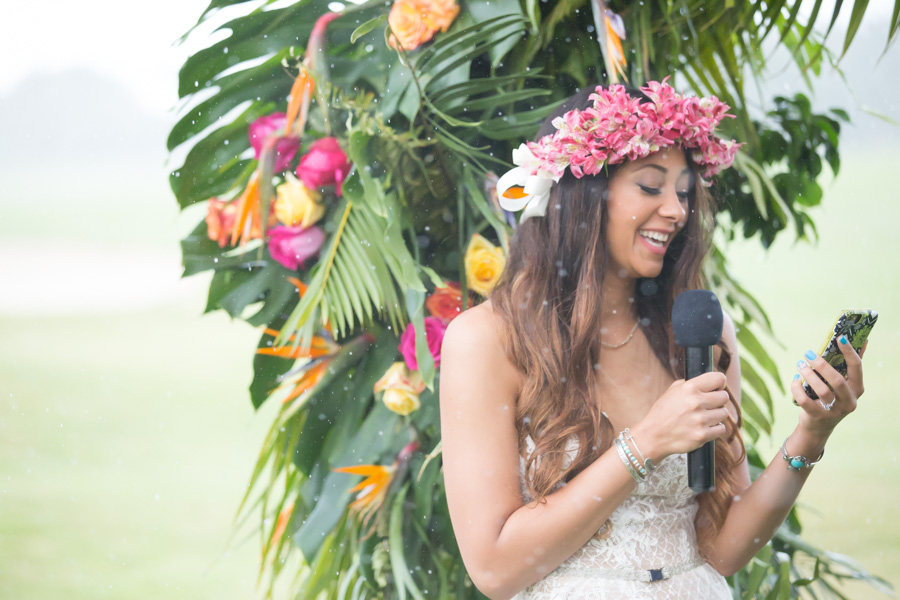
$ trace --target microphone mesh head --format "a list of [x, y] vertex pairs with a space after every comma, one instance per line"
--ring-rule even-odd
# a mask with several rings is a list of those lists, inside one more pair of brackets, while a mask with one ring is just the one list
[[720, 341], [723, 329], [723, 313], [719, 302], [715, 294], [708, 290], [687, 290], [677, 296], [674, 303], [672, 313], [672, 325], [676, 344], [683, 347], [699, 347], [714, 346]]

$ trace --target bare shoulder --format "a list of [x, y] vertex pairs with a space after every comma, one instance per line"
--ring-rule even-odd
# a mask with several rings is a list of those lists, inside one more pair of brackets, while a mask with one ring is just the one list
[[501, 526], [523, 502], [520, 488], [518, 444], [515, 417], [515, 407], [519, 392], [515, 370], [503, 351], [499, 318], [493, 312], [489, 303], [470, 308], [452, 320], [444, 335], [441, 352], [440, 379], [440, 409], [443, 471], [449, 511], [462, 556], [471, 573], [475, 565], [488, 563]]
[[502, 323], [499, 316], [495, 313], [489, 300], [463, 312], [452, 321], [445, 332], [441, 353], [443, 366], [446, 355], [457, 355], [467, 364], [479, 364], [487, 368], [492, 377], [508, 389], [520, 389], [522, 375], [509, 360], [502, 343]]

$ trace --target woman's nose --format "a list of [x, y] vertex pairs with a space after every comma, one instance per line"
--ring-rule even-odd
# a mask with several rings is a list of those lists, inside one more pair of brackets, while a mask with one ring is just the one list
[[667, 191], [662, 195], [663, 201], [659, 209], [660, 215], [676, 223], [683, 221], [686, 215], [686, 207], [682, 202], [676, 190], [672, 189]]

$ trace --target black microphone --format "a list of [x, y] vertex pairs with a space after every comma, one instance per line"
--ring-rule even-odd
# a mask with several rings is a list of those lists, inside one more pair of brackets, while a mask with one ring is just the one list
[[[714, 293], [702, 289], [683, 292], [675, 299], [672, 312], [672, 325], [676, 344], [684, 348], [685, 354], [685, 380], [713, 371], [713, 347], [720, 341], [723, 329], [723, 313], [719, 302]], [[710, 441], [699, 448], [688, 453], [688, 486], [697, 493], [715, 490], [715, 460], [714, 441]]]

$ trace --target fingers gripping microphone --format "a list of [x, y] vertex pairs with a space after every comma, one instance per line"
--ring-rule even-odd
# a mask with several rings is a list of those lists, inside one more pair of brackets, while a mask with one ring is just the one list
[[[714, 370], [713, 359], [713, 347], [720, 341], [723, 329], [723, 313], [716, 295], [707, 290], [691, 290], [679, 294], [674, 303], [672, 313], [672, 325], [676, 344], [684, 348], [685, 354], [685, 381]], [[710, 441], [698, 449], [688, 453], [688, 481], [690, 489], [697, 492], [713, 491], [715, 487], [715, 459], [714, 442]]]

